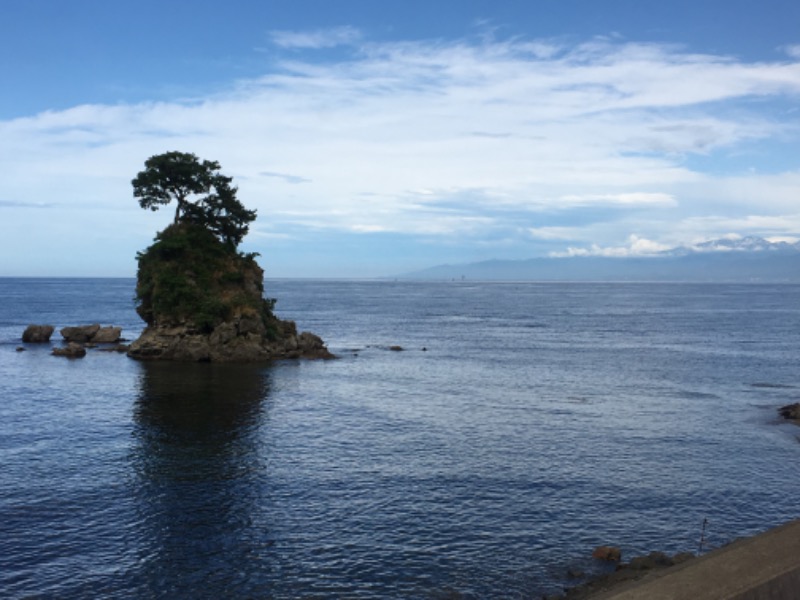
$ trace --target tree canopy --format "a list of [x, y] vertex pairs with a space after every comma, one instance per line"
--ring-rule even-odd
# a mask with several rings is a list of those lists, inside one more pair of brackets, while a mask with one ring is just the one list
[[221, 174], [219, 162], [198, 159], [195, 154], [172, 151], [150, 157], [145, 162], [145, 168], [132, 181], [135, 196], [142, 208], [156, 210], [172, 201], [176, 202], [174, 223], [188, 223], [200, 225], [211, 231], [222, 241], [236, 248], [249, 230], [249, 225], [256, 217], [256, 211], [246, 209], [236, 198], [237, 188], [231, 185], [232, 178]]

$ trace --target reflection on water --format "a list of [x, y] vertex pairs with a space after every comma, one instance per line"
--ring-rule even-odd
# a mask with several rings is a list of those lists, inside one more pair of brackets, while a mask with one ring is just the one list
[[257, 582], [247, 580], [259, 572], [266, 576], [269, 533], [251, 521], [266, 469], [258, 450], [258, 433], [266, 415], [270, 373], [264, 367], [197, 364], [146, 364], [142, 368], [134, 411], [135, 421], [132, 461], [135, 472], [139, 535], [142, 545], [137, 582], [143, 597], [152, 593], [189, 594], [197, 598], [206, 590], [235, 586], [239, 594], [245, 590], [256, 592]]

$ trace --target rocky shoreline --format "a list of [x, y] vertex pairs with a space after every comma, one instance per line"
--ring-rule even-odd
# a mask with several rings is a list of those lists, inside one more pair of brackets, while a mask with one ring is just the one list
[[602, 546], [595, 549], [592, 555], [594, 560], [606, 563], [616, 564], [613, 571], [597, 575], [588, 575], [579, 569], [572, 568], [567, 571], [567, 579], [579, 581], [576, 585], [566, 588], [563, 593], [544, 596], [544, 600], [587, 600], [609, 591], [622, 584], [640, 579], [654, 572], [660, 572], [693, 559], [695, 555], [690, 552], [682, 552], [671, 556], [661, 552], [655, 551], [643, 556], [636, 556], [626, 563], [621, 560], [622, 554], [620, 549], [616, 547]]
[[[232, 321], [222, 323], [210, 332], [203, 332], [188, 324], [146, 327], [139, 338], [129, 345], [121, 336], [122, 328], [97, 324], [63, 327], [59, 332], [64, 341], [62, 346], [52, 346], [51, 355], [69, 358], [84, 358], [89, 348], [97, 348], [101, 351], [123, 353], [136, 360], [163, 360], [193, 362], [263, 362], [286, 359], [330, 359], [335, 358], [320, 337], [310, 332], [298, 332], [294, 322], [275, 319], [271, 336], [267, 333], [261, 320], [240, 317]], [[55, 326], [30, 324], [24, 331], [20, 339], [27, 344], [50, 344]], [[24, 351], [25, 347], [19, 346], [16, 351]]]

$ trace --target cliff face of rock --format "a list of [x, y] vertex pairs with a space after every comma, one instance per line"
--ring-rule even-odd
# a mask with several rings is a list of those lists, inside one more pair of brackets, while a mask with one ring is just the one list
[[297, 334], [295, 324], [290, 321], [279, 321], [280, 333], [275, 337], [266, 335], [262, 327], [247, 316], [239, 316], [220, 324], [209, 333], [197, 329], [193, 324], [160, 324], [148, 326], [139, 338], [131, 344], [127, 356], [141, 360], [163, 360], [205, 362], [254, 362], [290, 358], [334, 358], [319, 337], [307, 332]]
[[217, 362], [252, 362], [288, 358], [333, 358], [317, 335], [306, 332], [298, 334], [294, 322], [279, 320], [272, 312], [274, 301], [263, 299], [263, 272], [252, 256], [238, 253], [201, 227], [185, 224], [171, 226], [158, 235], [154, 244], [138, 256], [139, 266], [137, 280], [137, 312], [147, 324], [140, 338], [131, 344], [128, 354], [132, 358], [146, 360], [202, 361]]

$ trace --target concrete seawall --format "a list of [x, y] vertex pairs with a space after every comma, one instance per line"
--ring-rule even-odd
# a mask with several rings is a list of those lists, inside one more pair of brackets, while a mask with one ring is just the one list
[[753, 537], [740, 540], [683, 564], [673, 567], [662, 573], [655, 573], [644, 579], [617, 587], [613, 590], [592, 596], [593, 600], [800, 600], [800, 520], [796, 520]]

